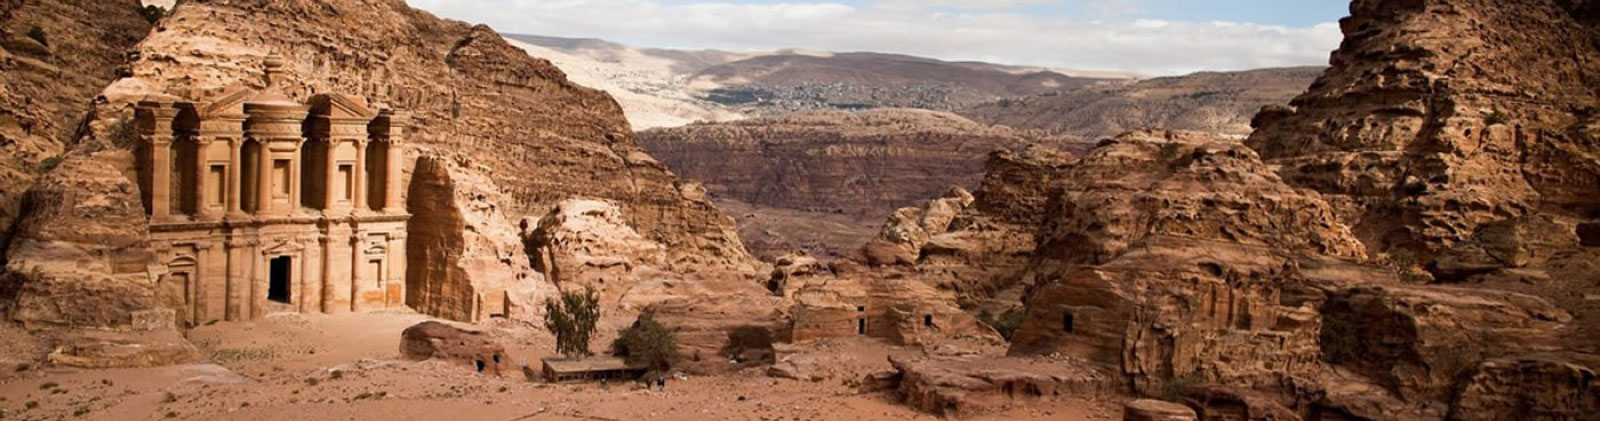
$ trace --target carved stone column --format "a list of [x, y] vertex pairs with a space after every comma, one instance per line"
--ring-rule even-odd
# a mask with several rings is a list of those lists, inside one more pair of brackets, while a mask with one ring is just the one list
[[357, 313], [361, 308], [361, 286], [365, 280], [360, 275], [362, 271], [361, 266], [363, 257], [362, 246], [362, 240], [367, 234], [363, 231], [354, 231], [350, 240], [352, 256], [350, 270], [351, 274], [350, 295], [350, 310]]
[[273, 171], [272, 154], [268, 143], [258, 138], [257, 170], [255, 172], [257, 187], [256, 196], [256, 208], [255, 212], [258, 216], [271, 214], [273, 207]]
[[322, 249], [322, 283], [323, 287], [321, 292], [320, 311], [323, 313], [333, 313], [336, 307], [334, 299], [334, 295], [333, 291], [336, 291], [334, 282], [333, 255], [333, 245], [334, 238], [331, 232], [329, 232], [319, 238]]
[[243, 168], [242, 149], [244, 142], [244, 138], [229, 138], [228, 143], [230, 150], [230, 158], [227, 170], [227, 214], [230, 219], [239, 218], [245, 215], [242, 209]]
[[339, 142], [329, 138], [322, 144], [325, 145], [323, 162], [324, 166], [324, 200], [323, 207], [324, 211], [339, 209], [344, 198], [342, 189], [337, 188], [340, 184], [336, 154]]
[[210, 208], [211, 201], [207, 199], [207, 195], [210, 190], [207, 184], [207, 177], [209, 170], [209, 162], [208, 151], [213, 139], [203, 136], [195, 136], [196, 145], [194, 161], [193, 180], [194, 215], [197, 220], [212, 220], [217, 216]]
[[264, 242], [256, 241], [249, 255], [255, 269], [249, 283], [250, 296], [247, 302], [249, 307], [248, 320], [254, 320], [265, 316], [267, 308], [271, 273], [269, 256], [265, 255], [267, 250], [263, 248]]
[[406, 247], [407, 235], [402, 228], [396, 228], [396, 232], [391, 233], [389, 237], [387, 265], [388, 274], [387, 279], [386, 303], [388, 307], [404, 307], [406, 290], [405, 279], [406, 269]]
[[301, 150], [304, 146], [305, 142], [303, 138], [294, 141], [294, 147], [290, 154], [288, 173], [290, 174], [289, 181], [289, 199], [287, 208], [284, 213], [287, 215], [292, 215], [297, 214], [301, 206], [301, 193], [302, 178], [301, 170], [302, 166], [301, 161], [302, 157]]
[[171, 146], [174, 140], [173, 129], [173, 121], [179, 112], [172, 101], [148, 101], [139, 103], [138, 116], [141, 133], [145, 140], [149, 153], [147, 164], [149, 168], [148, 202], [151, 220], [155, 222], [165, 222], [170, 220], [173, 194], [171, 190]]
[[368, 140], [356, 140], [354, 143], [356, 147], [356, 161], [354, 167], [354, 177], [355, 188], [354, 209], [359, 213], [365, 213], [366, 210], [370, 209], [370, 205], [367, 200], [366, 150], [368, 144]]
[[385, 179], [384, 212], [390, 214], [398, 214], [406, 212], [400, 199], [401, 193], [401, 185], [403, 152], [400, 144], [391, 138], [388, 144], [385, 168], [387, 172]]

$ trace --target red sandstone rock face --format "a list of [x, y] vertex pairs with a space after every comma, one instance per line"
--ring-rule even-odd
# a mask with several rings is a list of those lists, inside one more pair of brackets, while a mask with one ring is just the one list
[[1016, 151], [1002, 150], [991, 153], [985, 166], [986, 174], [979, 190], [970, 194], [954, 189], [920, 207], [899, 209], [881, 228], [879, 236], [863, 247], [862, 258], [869, 264], [899, 266], [888, 270], [910, 270], [924, 282], [952, 292], [965, 303], [978, 303], [991, 313], [1000, 314], [1016, 306], [1027, 281], [1024, 271], [1036, 248], [1035, 238], [1045, 219], [1050, 194], [1077, 161], [1071, 154], [1043, 145], [1032, 145]]
[[[1295, 277], [1294, 253], [1362, 258], [1365, 251], [1316, 193], [1289, 188], [1244, 145], [1188, 133], [1136, 132], [1103, 142], [1070, 169], [1059, 184], [1039, 236], [1041, 244], [1029, 269], [1041, 281], [1027, 299], [1028, 315], [1013, 338], [1012, 354], [1059, 353], [1121, 367], [1139, 391], [1155, 390], [1187, 373], [1199, 373], [1223, 384], [1278, 385], [1316, 368], [1319, 316], [1314, 308], [1282, 304], [1282, 288]], [[1226, 361], [1251, 360], [1260, 365], [1239, 366]]]

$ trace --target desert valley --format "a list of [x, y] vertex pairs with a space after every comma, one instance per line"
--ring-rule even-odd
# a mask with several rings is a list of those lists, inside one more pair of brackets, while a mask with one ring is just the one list
[[814, 420], [1445, 421], [1600, 419], [1600, 0], [1353, 0], [1336, 26], [1344, 39], [1320, 65], [1162, 75], [941, 59], [886, 52], [654, 48], [596, 39], [523, 34], [441, 17], [401, 0], [0, 0], [0, 420]]

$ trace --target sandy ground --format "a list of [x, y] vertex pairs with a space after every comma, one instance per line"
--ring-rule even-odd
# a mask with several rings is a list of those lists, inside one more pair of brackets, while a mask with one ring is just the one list
[[[922, 352], [866, 340], [824, 342], [803, 346], [819, 362], [806, 381], [767, 378], [764, 366], [715, 377], [692, 377], [670, 382], [665, 391], [645, 390], [634, 383], [553, 385], [527, 382], [519, 372], [500, 377], [479, 374], [466, 367], [438, 361], [399, 361], [399, 331], [428, 317], [396, 312], [344, 315], [280, 315], [249, 323], [221, 323], [192, 330], [189, 337], [211, 357], [210, 363], [143, 369], [87, 370], [30, 368], [0, 383], [0, 420], [153, 420], [176, 419], [231, 420], [712, 420], [930, 420], [935, 418], [897, 404], [889, 394], [857, 392], [855, 386], [865, 374], [888, 369], [887, 356]], [[1118, 406], [1111, 402], [1038, 400], [1018, 402], [1010, 409], [971, 420], [1107, 420], [1120, 418]], [[553, 346], [541, 330], [505, 320], [485, 328], [505, 344], [515, 360], [538, 361]]]

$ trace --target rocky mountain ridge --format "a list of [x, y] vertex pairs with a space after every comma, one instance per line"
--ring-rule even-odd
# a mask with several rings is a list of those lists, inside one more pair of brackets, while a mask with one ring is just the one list
[[1009, 98], [956, 110], [959, 114], [982, 122], [1025, 130], [1043, 130], [1051, 134], [1075, 138], [1083, 142], [1093, 142], [1132, 130], [1154, 127], [1241, 136], [1250, 135], [1250, 120], [1262, 107], [1286, 104], [1322, 74], [1324, 67], [1298, 67], [1230, 72], [1203, 72], [1180, 76], [1152, 78], [1129, 82], [1113, 82], [1016, 98]]

